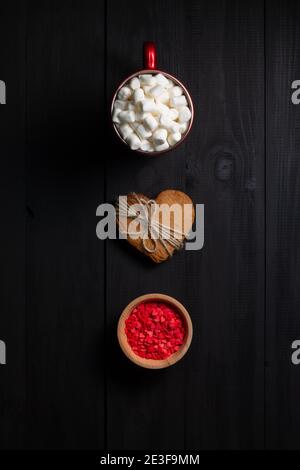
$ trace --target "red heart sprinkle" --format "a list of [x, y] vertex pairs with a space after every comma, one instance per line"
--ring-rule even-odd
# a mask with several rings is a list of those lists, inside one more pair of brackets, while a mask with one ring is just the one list
[[159, 360], [165, 359], [180, 349], [185, 339], [186, 332], [183, 318], [174, 307], [168, 304], [161, 302], [146, 302], [138, 305], [130, 314], [125, 323], [125, 332], [127, 336], [128, 342], [135, 354], [143, 358]]

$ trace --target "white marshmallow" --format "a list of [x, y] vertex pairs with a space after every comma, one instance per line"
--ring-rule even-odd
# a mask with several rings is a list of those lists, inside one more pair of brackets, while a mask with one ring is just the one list
[[139, 123], [143, 122], [145, 118], [146, 117], [150, 114], [148, 113], [140, 112], [136, 112], [136, 121]]
[[119, 116], [120, 112], [121, 112], [123, 111], [119, 108], [115, 108], [113, 112], [113, 114], [112, 119], [114, 123], [120, 123], [120, 120], [118, 116]]
[[176, 134], [176, 132], [180, 132], [180, 124], [178, 122], [174, 122], [170, 128], [171, 129], [169, 129], [172, 134]]
[[150, 89], [151, 91], [153, 87], [151, 86], [143, 86], [143, 89], [146, 97], [147, 96], [148, 98], [152, 98], [152, 96], [150, 94]]
[[170, 134], [168, 137], [168, 143], [172, 146], [179, 142], [180, 141], [182, 137], [180, 132], [175, 132], [177, 133]]
[[179, 118], [179, 113], [177, 109], [173, 108], [169, 109], [168, 107], [169, 111], [168, 116], [172, 121], [174, 121]]
[[155, 146], [158, 146], [163, 144], [166, 142], [168, 134], [166, 129], [160, 128], [153, 133], [153, 142]]
[[153, 146], [151, 144], [148, 140], [143, 140], [141, 144], [140, 149], [146, 152], [153, 152], [154, 150]]
[[169, 90], [174, 87], [174, 82], [173, 84], [172, 80], [168, 79], [168, 84], [164, 87]]
[[153, 87], [150, 85], [151, 86], [147, 85], [145, 85], [141, 88], [144, 90], [145, 95], [150, 96], [149, 93], [150, 91]]
[[151, 114], [147, 114], [143, 121], [147, 127], [148, 127], [150, 131], [154, 131], [158, 126], [158, 122]]
[[133, 100], [135, 104], [144, 100], [145, 99], [145, 95], [143, 89], [141, 88], [139, 88], [134, 91]]
[[164, 103], [168, 103], [170, 99], [170, 98], [169, 94], [167, 90], [164, 91], [164, 92], [157, 97], [156, 96], [156, 101], [159, 102]]
[[170, 119], [169, 119], [168, 115], [162, 115], [160, 118], [160, 125], [164, 128], [173, 133], [178, 132], [179, 128], [179, 124], [174, 121], [173, 121]]
[[162, 74], [157, 74], [155, 78], [156, 78], [156, 82], [160, 85], [166, 88], [169, 84], [169, 80]]
[[163, 114], [162, 116], [161, 114], [160, 121], [159, 120], [160, 124], [163, 128], [169, 129], [170, 125], [171, 127], [172, 122], [169, 118], [168, 115]]
[[152, 132], [146, 129], [143, 124], [139, 124], [137, 128], [136, 127], [136, 132], [140, 139], [145, 140], [151, 137], [152, 136]]
[[157, 110], [157, 106], [154, 100], [150, 99], [146, 99], [142, 102], [141, 103], [142, 111], [145, 112], [149, 112], [151, 113], [156, 111]]
[[170, 96], [167, 90], [166, 89], [163, 93], [156, 98], [156, 101], [162, 103], [168, 103], [170, 100]]
[[176, 96], [171, 98], [170, 102], [172, 106], [172, 107], [176, 108], [177, 107], [186, 106], [187, 104], [186, 96], [182, 95], [177, 97]]
[[169, 91], [169, 95], [170, 93], [171, 98], [181, 96], [183, 94], [183, 90], [182, 88], [178, 86], [176, 86], [172, 87]]
[[167, 141], [165, 142], [161, 145], [155, 146], [155, 151], [159, 151], [158, 152], [167, 150], [169, 147], [169, 145]]
[[175, 133], [180, 132], [180, 124], [178, 122], [172, 121], [172, 125], [170, 126], [169, 130], [171, 133]]
[[130, 86], [132, 90], [136, 90], [140, 88], [141, 84], [140, 85], [140, 81], [137, 77], [133, 77], [135, 78], [132, 78], [130, 82]]
[[165, 91], [163, 87], [159, 85], [155, 85], [157, 86], [152, 87], [149, 92], [149, 94], [155, 98], [159, 97], [163, 92], [164, 94], [164, 90]]
[[152, 76], [154, 75], [148, 74], [144, 74], [139, 76], [139, 79], [142, 86], [146, 85], [150, 86], [154, 86], [157, 82], [155, 77]]
[[192, 115], [190, 110], [189, 108], [185, 106], [186, 107], [179, 108], [179, 117], [178, 119], [180, 123], [184, 123], [188, 122], [191, 118]]
[[131, 126], [127, 124], [124, 124], [119, 127], [119, 130], [124, 140], [126, 140], [133, 132], [133, 130]]
[[122, 123], [123, 122], [131, 123], [135, 122], [135, 112], [131, 110], [129, 111], [121, 111], [118, 115], [118, 117]]
[[126, 101], [120, 100], [115, 100], [114, 103], [114, 109], [119, 109], [123, 110], [127, 109], [127, 107], [128, 103]]
[[132, 94], [132, 90], [128, 87], [126, 86], [121, 88], [118, 94], [118, 98], [121, 100], [126, 100], [130, 98]]
[[165, 115], [169, 117], [170, 108], [166, 105], [160, 102], [157, 102], [157, 110], [158, 114]]
[[130, 111], [135, 111], [135, 106], [132, 102], [128, 102], [127, 110]]
[[134, 132], [128, 136], [127, 141], [127, 142], [132, 150], [136, 150], [140, 148], [141, 144], [141, 141], [137, 135]]
[[183, 134], [187, 131], [188, 125], [187, 123], [180, 123], [179, 125], [179, 129], [178, 129], [181, 134]]

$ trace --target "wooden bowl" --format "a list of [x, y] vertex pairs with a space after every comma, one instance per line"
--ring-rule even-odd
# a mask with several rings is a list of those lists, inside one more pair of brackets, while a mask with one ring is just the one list
[[[117, 331], [118, 339], [121, 348], [124, 353], [132, 362], [141, 367], [151, 369], [162, 369], [173, 365], [183, 358], [190, 346], [193, 334], [193, 327], [189, 314], [183, 305], [175, 299], [169, 296], [162, 294], [147, 294], [134, 299], [123, 311], [119, 319]], [[181, 314], [184, 320], [186, 331], [186, 336], [185, 341], [178, 351], [167, 358], [162, 360], [146, 359], [135, 354], [128, 342], [125, 330], [125, 322], [135, 307], [141, 303], [150, 301], [157, 301], [169, 304], [177, 309], [178, 313]]]

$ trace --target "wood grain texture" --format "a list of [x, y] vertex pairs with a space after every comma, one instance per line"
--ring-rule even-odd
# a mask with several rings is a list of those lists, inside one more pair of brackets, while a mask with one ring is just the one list
[[12, 449], [23, 445], [24, 441], [26, 418], [26, 262], [26, 235], [25, 186], [26, 182], [25, 127], [25, 22], [25, 2], [20, 2], [16, 5], [7, 2], [1, 6], [0, 25], [0, 79], [6, 83], [6, 104], [0, 106], [0, 152], [1, 160], [0, 183], [1, 216], [0, 247], [0, 339], [6, 342], [7, 362], [5, 366], [0, 365], [0, 448]]
[[104, 446], [105, 419], [104, 360], [105, 312], [104, 305], [104, 247], [98, 242], [95, 232], [97, 207], [104, 199], [104, 175], [102, 159], [102, 139], [104, 99], [104, 2], [97, 0], [88, 2], [88, 6], [80, 1], [49, 1], [29, 1], [28, 14], [28, 86], [27, 91], [28, 123], [28, 204], [31, 215], [28, 226], [28, 336], [27, 341], [28, 367], [28, 399], [27, 448], [98, 448]]
[[[173, 296], [184, 303], [185, 287], [185, 270], [184, 253], [177, 254], [171, 262], [150, 266], [148, 260], [135, 255], [132, 248], [118, 241], [110, 241], [107, 245], [107, 303], [110, 367], [108, 373], [108, 447], [114, 449], [181, 449], [184, 442], [184, 406], [185, 394], [184, 379], [185, 361], [167, 370], [157, 371], [141, 370], [125, 359], [118, 345], [116, 335], [117, 321], [125, 306], [135, 297], [152, 292], [164, 293]], [[183, 43], [185, 24], [183, 20], [184, 2], [167, 0], [162, 8], [161, 2], [157, 0], [143, 4], [143, 8], [137, 0], [133, 0], [128, 4], [114, 0], [108, 2], [107, 27], [107, 96], [109, 102], [116, 88], [123, 79], [143, 67], [142, 47], [145, 40], [154, 40], [158, 46], [158, 66], [183, 80], [181, 60], [183, 51], [180, 47], [174, 50], [172, 45]], [[135, 156], [122, 145], [112, 133], [108, 152], [109, 156], [107, 168], [107, 200], [113, 200], [120, 194], [126, 194], [132, 191], [143, 193], [153, 198], [163, 190], [170, 188], [185, 191], [185, 143], [173, 152], [157, 158]]]
[[160, 2], [152, 2], [141, 11], [138, 1], [117, 10], [116, 2], [111, 2], [108, 12], [108, 70], [109, 96], [124, 76], [141, 67], [141, 45], [144, 40], [156, 40], [159, 48], [159, 67], [179, 77], [191, 92], [195, 105], [196, 120], [191, 136], [176, 152], [156, 160], [138, 159], [112, 145], [111, 153], [118, 154], [119, 178], [114, 171], [115, 160], [108, 170], [109, 197], [132, 190], [154, 194], [177, 183], [181, 189], [187, 188], [194, 201], [206, 205], [206, 245], [203, 252], [185, 252], [154, 271], [135, 259], [120, 245], [108, 244], [108, 313], [114, 334], [115, 322], [123, 307], [134, 296], [153, 291], [170, 293], [184, 300], [196, 326], [190, 359], [163, 375], [150, 376], [148, 371], [135, 370], [118, 357], [113, 368], [118, 370], [118, 380], [109, 380], [109, 443], [112, 448], [258, 448], [263, 446], [263, 334], [264, 312], [264, 202], [263, 198], [264, 168], [264, 112], [263, 9], [260, 1], [244, 7], [238, 2], [218, 2], [208, 3], [176, 1], [168, 3], [162, 11]]
[[299, 449], [300, 409], [299, 397], [300, 383], [300, 369], [291, 363], [291, 343], [300, 338], [300, 294], [299, 290], [300, 276], [300, 164], [299, 160], [300, 150], [300, 106], [293, 105], [291, 99], [292, 91], [291, 87], [293, 80], [300, 80], [300, 3], [292, 0], [285, 1], [267, 1], [267, 42], [266, 46], [267, 58], [267, 178], [266, 182], [267, 204], [267, 296], [266, 339], [267, 363], [266, 374], [267, 418], [266, 422], [267, 440], [266, 444], [268, 448]]
[[[163, 0], [121, 2], [117, 0], [14, 0], [1, 6], [0, 27], [0, 80], [7, 81], [7, 105], [0, 107], [1, 155], [0, 190], [2, 219], [0, 257], [0, 339], [7, 341], [7, 366], [0, 366], [0, 449], [84, 449], [155, 450], [250, 449], [268, 448], [300, 449], [299, 369], [291, 364], [291, 342], [300, 337], [299, 302], [299, 195], [300, 107], [291, 104], [291, 83], [300, 79], [300, 8], [297, 0], [222, 0], [208, 1]], [[195, 106], [195, 122], [192, 132], [182, 146], [159, 158], [136, 156], [119, 143], [105, 118], [109, 116], [110, 100], [119, 82], [143, 66], [142, 48], [145, 39], [158, 43], [158, 67], [178, 77], [191, 93]], [[113, 202], [118, 195], [134, 191], [154, 197], [168, 187], [188, 193], [195, 203], [205, 204], [205, 249], [181, 252], [168, 262], [153, 266], [122, 240], [102, 242], [96, 238], [96, 207], [102, 202]], [[124, 307], [134, 298], [152, 291], [175, 296], [190, 312], [195, 332], [188, 356], [170, 369], [153, 371], [139, 369], [125, 358], [117, 342], [117, 322]]]
[[185, 446], [190, 449], [245, 449], [262, 448], [264, 444], [263, 425], [264, 294], [264, 63], [263, 2], [185, 2], [185, 38], [182, 46], [185, 51], [182, 67], [189, 78], [197, 116], [193, 132], [186, 146], [186, 190], [194, 201], [205, 203], [205, 245], [203, 251], [186, 253], [185, 264], [185, 301], [192, 317], [195, 332], [190, 361], [186, 362], [185, 385]]

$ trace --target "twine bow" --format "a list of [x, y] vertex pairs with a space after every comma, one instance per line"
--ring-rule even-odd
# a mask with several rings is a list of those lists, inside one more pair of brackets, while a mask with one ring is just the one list
[[[142, 229], [138, 236], [142, 239], [142, 244], [145, 251], [149, 253], [154, 253], [157, 249], [157, 241], [159, 241], [164, 248], [170, 258], [172, 254], [165, 240], [176, 250], [182, 249], [183, 244], [183, 240], [185, 236], [184, 232], [181, 231], [161, 223], [154, 218], [159, 206], [154, 199], [146, 201], [142, 198], [139, 198], [136, 193], [131, 193], [138, 204], [129, 205], [126, 198], [119, 198], [117, 206], [118, 215], [136, 220]], [[127, 235], [136, 236], [137, 232], [131, 232], [127, 230]], [[152, 244], [152, 248], [146, 245], [146, 240], [151, 240]]]

